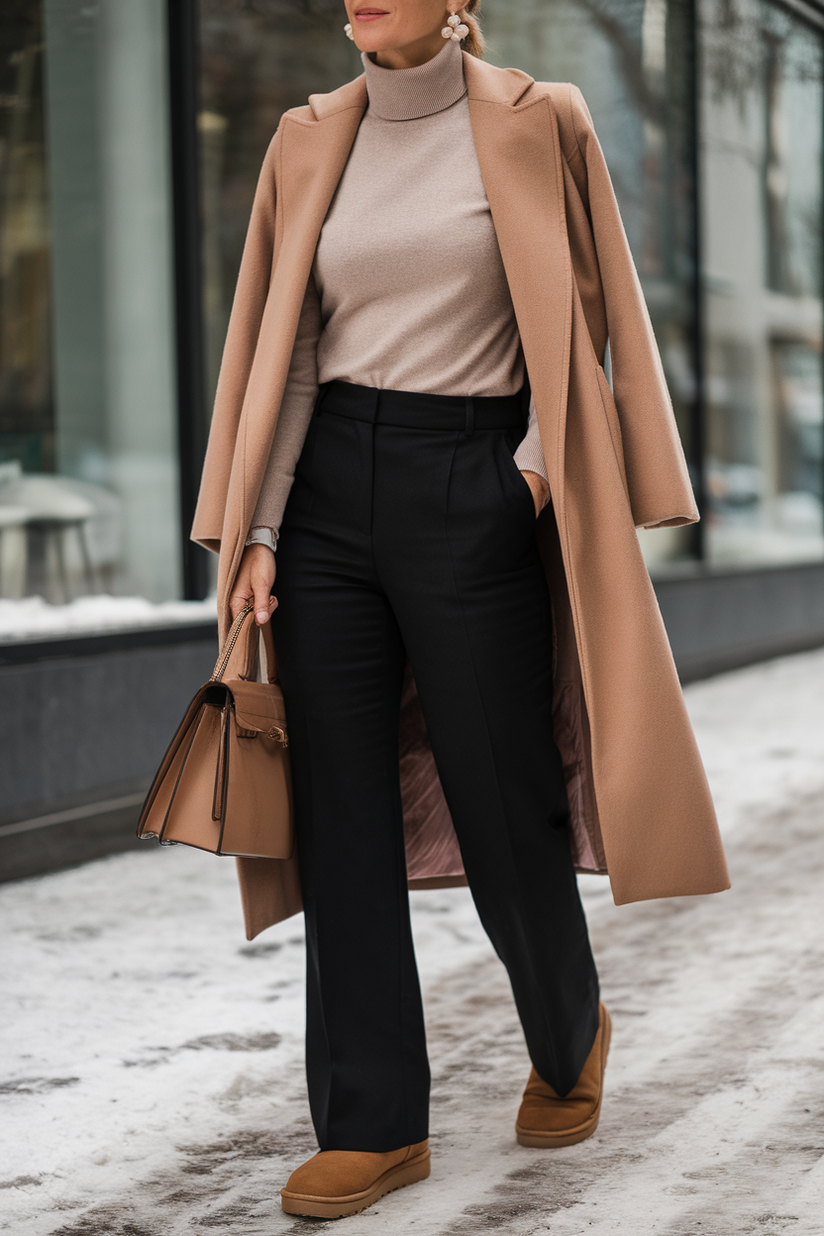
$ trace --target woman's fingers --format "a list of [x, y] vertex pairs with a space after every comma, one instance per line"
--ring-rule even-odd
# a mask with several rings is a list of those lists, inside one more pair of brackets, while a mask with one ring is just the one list
[[277, 599], [271, 596], [271, 590], [274, 583], [276, 571], [275, 554], [265, 545], [254, 545], [247, 548], [246, 552], [250, 557], [250, 582], [256, 622], [262, 626], [269, 620], [277, 605]]
[[269, 594], [274, 581], [257, 578], [253, 580], [253, 587], [255, 618], [258, 625], [263, 625], [269, 620], [277, 605], [277, 599]]
[[230, 600], [230, 609], [234, 619], [251, 601], [254, 605], [255, 619], [259, 626], [269, 620], [277, 605], [277, 600], [270, 595], [276, 573], [275, 554], [265, 545], [254, 544], [245, 548]]
[[232, 617], [236, 618], [245, 607], [251, 598], [251, 588], [248, 593], [242, 588], [239, 578], [236, 582], [235, 589], [231, 595], [229, 604]]
[[549, 486], [546, 480], [541, 476], [533, 471], [524, 469], [521, 473], [527, 482], [532, 493], [535, 509], [536, 518], [541, 512], [543, 508], [549, 500], [550, 494]]

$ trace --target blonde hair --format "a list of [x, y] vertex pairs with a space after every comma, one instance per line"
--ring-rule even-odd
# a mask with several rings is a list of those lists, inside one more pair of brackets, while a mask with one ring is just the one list
[[481, 0], [467, 0], [465, 6], [460, 10], [459, 15], [463, 23], [469, 27], [469, 33], [462, 42], [463, 50], [479, 58], [483, 58], [485, 47], [485, 42], [478, 17], [474, 15], [480, 11]]

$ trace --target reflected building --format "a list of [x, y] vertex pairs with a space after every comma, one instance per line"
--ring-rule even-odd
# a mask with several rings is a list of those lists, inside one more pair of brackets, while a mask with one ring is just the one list
[[[169, 734], [211, 653], [214, 627], [196, 604], [169, 611], [166, 602], [200, 600], [212, 587], [210, 559], [188, 537], [225, 331], [259, 166], [283, 111], [358, 74], [359, 54], [344, 36], [341, 0], [5, 0], [0, 24], [0, 674], [61, 660], [74, 666], [74, 691], [83, 690], [82, 661], [107, 666], [115, 698], [143, 655], [134, 712], [167, 697]], [[583, 91], [602, 142], [657, 337], [702, 519], [696, 527], [639, 534], [683, 676], [690, 677], [824, 641], [824, 378], [822, 374], [822, 203], [824, 2], [805, 0], [484, 0], [482, 13], [492, 63], [519, 67], [538, 79], [574, 81]], [[0, 861], [4, 825], [64, 803], [135, 797], [156, 763], [158, 737], [123, 731], [105, 768], [92, 755], [93, 725], [49, 777], [10, 771], [8, 801], [0, 805]], [[86, 597], [140, 598], [152, 616], [148, 630], [123, 629], [105, 636], [70, 619]], [[43, 596], [53, 620], [48, 639], [20, 629], [19, 607]]]
[[0, 23], [0, 409], [0, 596], [8, 599], [38, 591], [57, 604], [88, 590], [136, 594], [158, 602], [180, 594], [181, 586], [172, 276], [172, 246], [165, 6], [162, 0], [109, 0], [93, 7], [68, 0], [9, 0]]
[[741, 565], [820, 560], [824, 554], [822, 522], [822, 352], [821, 348], [822, 200], [822, 40], [821, 27], [780, 6], [750, 0], [703, 0], [704, 75], [701, 83], [703, 288], [706, 311], [706, 424], [707, 556], [712, 563]]

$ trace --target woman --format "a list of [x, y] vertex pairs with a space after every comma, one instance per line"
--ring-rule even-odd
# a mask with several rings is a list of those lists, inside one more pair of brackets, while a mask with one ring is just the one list
[[[293, 1173], [281, 1197], [289, 1213], [330, 1217], [356, 1213], [385, 1193], [428, 1176], [428, 1068], [420, 994], [409, 922], [407, 883], [469, 882], [481, 919], [509, 974], [533, 1067], [515, 1126], [521, 1144], [550, 1147], [581, 1141], [597, 1127], [609, 1033], [573, 870], [610, 871], [616, 901], [721, 890], [729, 884], [713, 809], [634, 527], [689, 524], [697, 515], [646, 310], [589, 114], [578, 91], [482, 64], [476, 0], [388, 0], [378, 6], [347, 0], [348, 32], [363, 54], [365, 76], [286, 114], [264, 161], [230, 324], [194, 537], [219, 553], [222, 624], [253, 599], [258, 624], [272, 620], [289, 720], [299, 861], [240, 860], [249, 937], [304, 905], [308, 953], [307, 1068], [311, 1109], [321, 1152]], [[609, 337], [615, 399], [601, 368]]]

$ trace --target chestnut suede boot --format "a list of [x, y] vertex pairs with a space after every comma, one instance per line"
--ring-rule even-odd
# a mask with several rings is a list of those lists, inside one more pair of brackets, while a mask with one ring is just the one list
[[600, 1004], [599, 1026], [593, 1046], [576, 1085], [568, 1095], [562, 1097], [532, 1069], [516, 1121], [516, 1138], [520, 1145], [539, 1148], [555, 1148], [571, 1145], [590, 1137], [598, 1127], [603, 1089], [603, 1079], [611, 1032], [611, 1020], [604, 1005]]
[[283, 1210], [291, 1214], [332, 1219], [357, 1214], [391, 1191], [427, 1178], [430, 1173], [429, 1139], [414, 1145], [383, 1153], [335, 1150], [320, 1152], [293, 1172], [281, 1193]]

